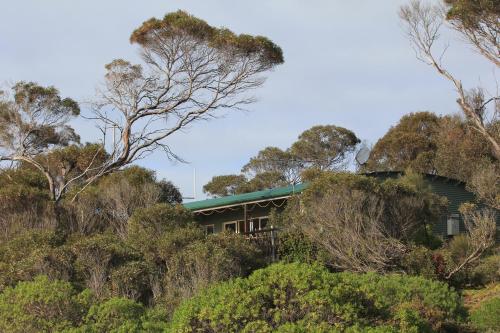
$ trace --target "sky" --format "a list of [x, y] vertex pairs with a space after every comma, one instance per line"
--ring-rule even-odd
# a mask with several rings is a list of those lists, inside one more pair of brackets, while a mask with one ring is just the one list
[[[418, 111], [431, 111], [441, 115], [459, 112], [453, 87], [417, 58], [403, 32], [397, 13], [400, 6], [408, 2], [397, 0], [372, 1], [366, 0], [260, 0], [246, 1], [224, 0], [44, 0], [0, 0], [0, 83], [7, 85], [22, 80], [56, 86], [63, 96], [82, 102], [91, 101], [95, 96], [95, 89], [103, 81], [104, 65], [117, 58], [140, 62], [137, 47], [128, 43], [131, 32], [147, 19], [181, 9], [207, 21], [210, 25], [227, 27], [235, 32], [267, 36], [284, 50], [285, 63], [269, 73], [266, 83], [254, 93], [259, 101], [247, 107], [248, 111], [227, 111], [218, 119], [196, 123], [168, 140], [171, 149], [189, 163], [169, 161], [164, 154], [156, 153], [138, 163], [155, 171], [158, 177], [172, 181], [186, 197], [193, 196], [193, 170], [196, 170], [196, 199], [203, 199], [202, 187], [215, 175], [239, 173], [242, 166], [266, 146], [289, 147], [301, 132], [315, 125], [331, 124], [348, 128], [369, 144], [373, 144], [405, 114]], [[445, 65], [470, 88], [480, 84], [495, 90], [495, 68], [476, 54], [453, 33], [444, 33], [443, 38], [450, 46], [444, 58]], [[82, 119], [73, 123], [85, 143], [95, 141], [96, 132], [92, 124]]]

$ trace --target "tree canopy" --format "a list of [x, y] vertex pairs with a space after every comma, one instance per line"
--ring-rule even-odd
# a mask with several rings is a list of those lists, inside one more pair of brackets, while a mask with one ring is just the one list
[[295, 184], [301, 182], [305, 171], [310, 170], [322, 171], [327, 170], [340, 170], [346, 167], [349, 158], [360, 141], [352, 131], [335, 125], [325, 125], [321, 126], [315, 126], [303, 132], [293, 144], [286, 150], [271, 146], [263, 149], [246, 164], [242, 167], [240, 175], [232, 175], [214, 176], [211, 181], [204, 186], [204, 191], [213, 196], [222, 196], [249, 192]]
[[[266, 37], [243, 34], [238, 35], [226, 28], [213, 27], [206, 22], [183, 11], [166, 14], [162, 19], [152, 18], [133, 31], [129, 41], [139, 47], [142, 63], [135, 64], [123, 59], [115, 59], [105, 66], [106, 72], [103, 85], [98, 89], [98, 94], [91, 106], [92, 115], [85, 117], [96, 125], [101, 134], [95, 142], [82, 145], [79, 136], [69, 124], [69, 120], [80, 115], [80, 107], [73, 99], [61, 97], [57, 89], [53, 87], [44, 87], [32, 82], [18, 82], [12, 88], [12, 93], [0, 92], [0, 164], [12, 168], [29, 165], [44, 176], [58, 230], [63, 234], [69, 227], [62, 223], [64, 211], [62, 202], [70, 192], [73, 204], [79, 195], [100, 179], [121, 169], [157, 150], [162, 150], [170, 159], [183, 160], [178, 154], [174, 153], [167, 141], [170, 136], [199, 120], [214, 118], [223, 110], [227, 111], [240, 109], [256, 100], [250, 93], [265, 82], [264, 74], [284, 61], [282, 49]], [[159, 185], [163, 201], [182, 202], [181, 196], [171, 183], [163, 182]]]
[[460, 79], [448, 69], [443, 60], [448, 47], [438, 51], [441, 31], [446, 19], [450, 26], [459, 33], [472, 45], [474, 50], [493, 63], [496, 67], [500, 66], [498, 33], [499, 29], [499, 5], [497, 0], [444, 0], [450, 7], [446, 8], [439, 5], [425, 3], [420, 0], [412, 0], [409, 4], [402, 6], [399, 13], [406, 33], [416, 53], [417, 58], [434, 69], [437, 73], [450, 82], [458, 96], [457, 102], [472, 127], [484, 137], [495, 159], [500, 162], [500, 139], [494, 125], [499, 120], [498, 105], [499, 96], [494, 94], [486, 95], [484, 87], [474, 87], [467, 90]]

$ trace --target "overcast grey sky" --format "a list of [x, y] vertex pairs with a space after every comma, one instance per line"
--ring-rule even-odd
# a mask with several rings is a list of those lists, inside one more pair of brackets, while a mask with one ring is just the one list
[[[260, 0], [246, 1], [224, 0], [71, 0], [0, 0], [0, 82], [27, 80], [57, 87], [63, 95], [82, 101], [93, 98], [95, 87], [102, 81], [105, 64], [116, 58], [138, 61], [137, 48], [129, 44], [130, 33], [148, 18], [183, 9], [215, 26], [224, 26], [238, 33], [260, 34], [268, 37], [283, 48], [286, 63], [270, 73], [267, 82], [257, 92], [258, 102], [249, 107], [250, 112], [227, 112], [223, 118], [199, 123], [170, 139], [171, 148], [191, 164], [172, 164], [160, 153], [141, 161], [141, 165], [154, 169], [159, 177], [173, 181], [187, 197], [192, 195], [192, 169], [196, 168], [198, 176], [198, 199], [203, 198], [201, 187], [215, 175], [238, 173], [241, 167], [262, 148], [271, 145], [287, 148], [301, 132], [316, 124], [334, 124], [351, 129], [361, 138], [373, 144], [404, 114], [425, 109], [440, 114], [457, 112], [456, 97], [450, 85], [425, 65], [417, 61], [412, 50], [401, 29], [397, 13], [399, 6], [407, 1], [393, 0], [376, 1], [362, 0]], [[444, 37], [452, 43], [444, 62], [469, 87], [482, 83], [492, 90], [495, 69], [475, 54], [455, 36], [451, 34]], [[75, 123], [84, 141], [95, 141], [95, 132], [90, 124], [79, 121]]]

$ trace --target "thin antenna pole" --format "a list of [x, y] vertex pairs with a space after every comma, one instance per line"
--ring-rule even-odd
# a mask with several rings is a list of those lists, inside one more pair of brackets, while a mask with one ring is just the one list
[[193, 199], [196, 199], [196, 168], [193, 168]]

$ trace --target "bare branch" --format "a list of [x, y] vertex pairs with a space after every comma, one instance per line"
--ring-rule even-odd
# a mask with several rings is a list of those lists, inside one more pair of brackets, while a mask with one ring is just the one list
[[470, 104], [467, 92], [464, 88], [461, 81], [445, 68], [442, 63], [442, 54], [436, 58], [434, 48], [440, 36], [439, 32], [442, 27], [445, 20], [445, 12], [443, 7], [426, 5], [419, 0], [413, 0], [408, 5], [402, 6], [399, 14], [401, 19], [405, 24], [407, 36], [416, 52], [418, 58], [434, 68], [438, 73], [452, 83], [458, 95], [458, 103], [466, 116], [472, 123], [476, 130], [490, 142], [492, 152], [496, 159], [500, 161], [500, 144], [494, 134], [490, 133], [481, 116], [477, 111], [477, 108]]

